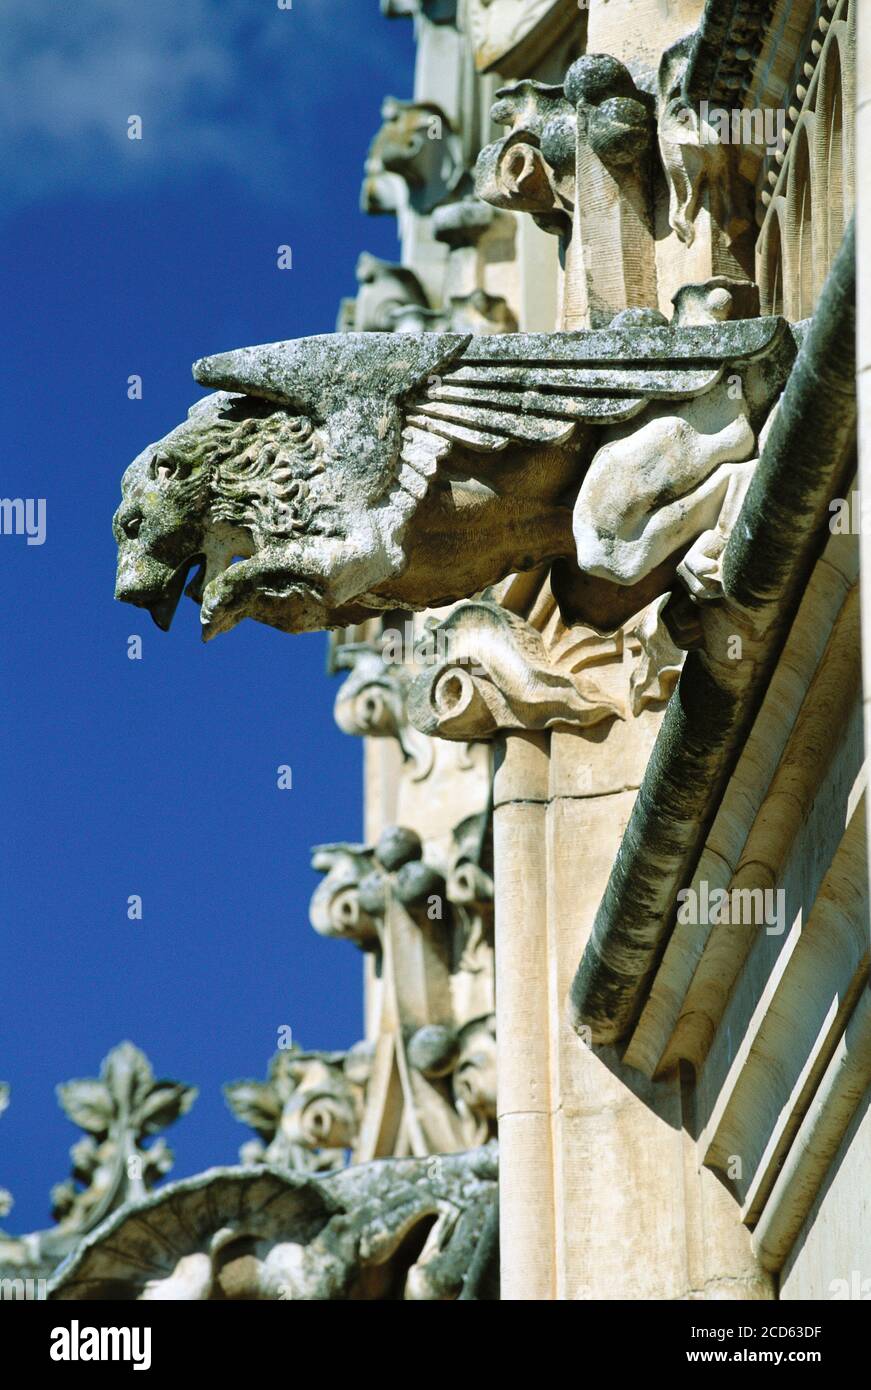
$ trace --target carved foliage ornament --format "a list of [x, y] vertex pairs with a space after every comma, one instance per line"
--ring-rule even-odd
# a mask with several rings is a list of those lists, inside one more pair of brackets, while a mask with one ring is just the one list
[[664, 597], [646, 610], [636, 622], [604, 638], [575, 627], [563, 650], [549, 651], [542, 634], [526, 621], [496, 603], [483, 600], [461, 603], [435, 630], [436, 650], [443, 655], [416, 676], [409, 691], [408, 716], [416, 728], [427, 735], [451, 739], [485, 739], [510, 728], [537, 731], [564, 725], [585, 728], [615, 717], [623, 719], [647, 706], [667, 699], [677, 681], [683, 657], [659, 623]]
[[365, 1058], [358, 1054], [306, 1052], [295, 1046], [278, 1052], [271, 1061], [266, 1082], [242, 1081], [228, 1084], [224, 1089], [227, 1102], [235, 1117], [255, 1130], [261, 1138], [244, 1145], [240, 1156], [245, 1163], [265, 1163], [298, 1171], [327, 1171], [344, 1166], [346, 1151], [353, 1147], [358, 1128], [361, 1098], [360, 1063], [365, 1067]]
[[146, 1147], [144, 1142], [188, 1112], [197, 1095], [197, 1089], [172, 1081], [155, 1079], [148, 1058], [129, 1041], [115, 1047], [103, 1061], [99, 1079], [77, 1079], [57, 1087], [59, 1102], [70, 1119], [87, 1133], [72, 1149], [73, 1180], [55, 1187], [52, 1194], [54, 1211], [62, 1231], [87, 1231], [123, 1202], [141, 1199], [157, 1179], [170, 1171], [174, 1155], [161, 1138]]

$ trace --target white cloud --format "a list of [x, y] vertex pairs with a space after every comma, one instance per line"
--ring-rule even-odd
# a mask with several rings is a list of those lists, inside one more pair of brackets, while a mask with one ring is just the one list
[[[277, 0], [58, 0], [5, 0], [0, 11], [0, 145], [3, 151], [0, 193], [6, 206], [73, 186], [114, 187], [145, 172], [182, 175], [194, 169], [229, 169], [266, 187], [280, 165], [289, 172], [293, 165], [293, 141], [311, 136], [313, 124], [339, 96], [332, 73], [338, 59], [375, 68], [361, 80], [389, 85], [387, 56], [380, 44], [377, 0], [294, 0], [292, 10], [279, 9]], [[128, 116], [142, 117], [143, 140], [128, 140]]]

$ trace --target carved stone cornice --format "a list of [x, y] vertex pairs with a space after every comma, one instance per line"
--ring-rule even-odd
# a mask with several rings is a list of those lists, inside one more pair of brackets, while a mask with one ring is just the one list
[[626, 308], [657, 305], [651, 167], [654, 125], [651, 101], [620, 62], [606, 55], [586, 55], [573, 63], [560, 87], [526, 80], [500, 90], [491, 113], [493, 121], [509, 127], [508, 135], [480, 152], [474, 177], [478, 196], [496, 206], [530, 214], [543, 229], [560, 235], [565, 271], [563, 328], [605, 327], [617, 312]]

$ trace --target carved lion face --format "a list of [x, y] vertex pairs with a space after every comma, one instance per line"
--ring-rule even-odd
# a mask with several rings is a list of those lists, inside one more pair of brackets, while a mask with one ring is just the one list
[[311, 526], [313, 510], [310, 481], [323, 470], [320, 436], [308, 419], [251, 397], [218, 392], [193, 407], [186, 421], [136, 457], [122, 479], [122, 501], [112, 524], [119, 550], [115, 597], [148, 609], [159, 627], [168, 630], [191, 571], [198, 571], [185, 591], [200, 604], [210, 586], [238, 558], [247, 558], [272, 541], [284, 540]]

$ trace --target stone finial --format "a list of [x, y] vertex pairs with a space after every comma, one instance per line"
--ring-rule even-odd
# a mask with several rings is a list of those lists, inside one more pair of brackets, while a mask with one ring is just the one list
[[344, 1166], [347, 1151], [353, 1147], [358, 1132], [362, 1094], [353, 1066], [346, 1065], [351, 1054], [343, 1052], [304, 1052], [295, 1045], [276, 1054], [270, 1062], [266, 1082], [240, 1081], [224, 1086], [226, 1102], [236, 1118], [256, 1131], [259, 1138], [243, 1146], [239, 1156], [245, 1164], [264, 1163], [301, 1172], [324, 1172]]
[[[364, 1079], [365, 1095], [360, 1133], [355, 1149], [358, 1159], [404, 1147], [417, 1154], [454, 1152], [493, 1132], [482, 1078], [478, 1100], [471, 1080], [478, 1059], [484, 1076], [489, 1066], [464, 1031], [471, 1022], [492, 1014], [494, 1002], [493, 895], [489, 814], [468, 816], [456, 826], [449, 842], [426, 841], [405, 826], [387, 827], [373, 848], [331, 846], [315, 851], [314, 863], [328, 874], [313, 898], [312, 921], [320, 931], [326, 922], [332, 935], [343, 936], [376, 953], [383, 1007], [375, 1023], [370, 1062]], [[336, 911], [341, 903], [340, 930], [335, 930]], [[461, 1062], [467, 1089], [459, 1084]]]
[[102, 1063], [99, 1079], [79, 1079], [57, 1086], [58, 1099], [66, 1115], [87, 1134], [71, 1150], [73, 1178], [55, 1187], [52, 1194], [54, 1212], [62, 1232], [86, 1233], [122, 1204], [141, 1200], [156, 1180], [170, 1171], [174, 1155], [161, 1137], [147, 1147], [144, 1142], [172, 1124], [191, 1108], [198, 1089], [167, 1080], [155, 1080], [148, 1058], [131, 1043], [125, 1042], [112, 1049]]
[[624, 65], [607, 55], [589, 54], [573, 63], [560, 87], [527, 80], [501, 90], [491, 113], [493, 121], [510, 127], [506, 136], [482, 150], [476, 166], [476, 190], [481, 198], [499, 207], [530, 213], [543, 229], [560, 236], [565, 272], [563, 329], [606, 326], [617, 312], [628, 307], [654, 307], [657, 301], [654, 242], [651, 154], [655, 129], [650, 97], [638, 88]]

